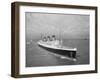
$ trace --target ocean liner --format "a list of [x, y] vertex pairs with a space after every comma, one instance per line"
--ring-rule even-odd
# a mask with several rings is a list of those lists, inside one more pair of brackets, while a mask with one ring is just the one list
[[63, 40], [62, 39], [60, 40], [56, 39], [56, 37], [57, 36], [54, 35], [50, 36], [42, 37], [42, 39], [37, 42], [38, 45], [44, 49], [54, 53], [55, 54], [57, 54], [65, 57], [70, 58], [74, 60], [76, 60], [76, 56], [77, 48], [73, 48], [69, 47], [63, 45]]

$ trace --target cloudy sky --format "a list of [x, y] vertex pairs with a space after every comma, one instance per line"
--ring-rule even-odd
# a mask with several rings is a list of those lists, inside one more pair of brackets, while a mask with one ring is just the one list
[[63, 38], [68, 39], [78, 39], [76, 38], [80, 39], [89, 38], [89, 15], [82, 15], [66, 14], [55, 14], [41, 13], [37, 13], [27, 12], [26, 14], [25, 12], [25, 17], [26, 33], [26, 37], [30, 38], [34, 38], [33, 37], [35, 38], [33, 39], [38, 38], [42, 35], [50, 35], [54, 34], [58, 36], [61, 35], [62, 35]]

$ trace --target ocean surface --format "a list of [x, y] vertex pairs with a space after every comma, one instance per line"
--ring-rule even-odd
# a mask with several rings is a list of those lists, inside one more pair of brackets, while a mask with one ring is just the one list
[[61, 58], [63, 57], [59, 56], [52, 52], [46, 50], [38, 46], [37, 43], [38, 40], [30, 40], [26, 41], [26, 67], [34, 67], [49, 66], [54, 66], [69, 65], [82, 65], [89, 64], [89, 39], [64, 39], [63, 41], [63, 45], [66, 46], [70, 47], [77, 48], [76, 59], [76, 61], [71, 60], [66, 58]]

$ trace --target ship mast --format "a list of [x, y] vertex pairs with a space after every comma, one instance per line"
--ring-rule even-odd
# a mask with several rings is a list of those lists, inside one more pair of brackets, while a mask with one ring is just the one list
[[60, 42], [61, 48], [62, 46], [62, 29], [59, 29], [59, 32]]
[[43, 34], [41, 32], [41, 40], [43, 40]]

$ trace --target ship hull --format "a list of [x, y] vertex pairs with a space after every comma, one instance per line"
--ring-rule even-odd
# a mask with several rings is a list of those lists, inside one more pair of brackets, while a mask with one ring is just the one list
[[55, 48], [45, 46], [41, 44], [38, 44], [40, 47], [46, 50], [54, 53], [57, 54], [71, 58], [76, 58], [76, 50], [71, 48], [72, 49], [67, 49]]

